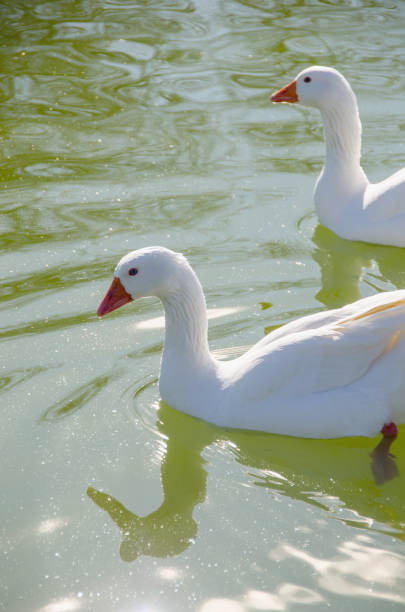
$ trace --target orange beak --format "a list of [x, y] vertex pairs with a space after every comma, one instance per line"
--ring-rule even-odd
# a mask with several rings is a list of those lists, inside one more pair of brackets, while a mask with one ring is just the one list
[[271, 102], [284, 102], [291, 103], [298, 102], [298, 98], [296, 90], [296, 81], [294, 80], [286, 86], [275, 93], [271, 97]]
[[98, 316], [102, 316], [109, 313], [118, 308], [133, 300], [130, 294], [127, 293], [120, 280], [115, 276], [110, 287], [106, 294], [97, 311]]

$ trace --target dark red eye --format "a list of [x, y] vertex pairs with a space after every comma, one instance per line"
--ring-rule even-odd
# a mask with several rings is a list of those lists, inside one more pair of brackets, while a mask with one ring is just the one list
[[307, 83], [311, 82], [312, 78], [311, 80], [311, 77], [308, 76], [304, 78], [304, 82]]
[[138, 273], [138, 269], [136, 268], [131, 268], [130, 270], [129, 268], [128, 274], [132, 276], [134, 276]]

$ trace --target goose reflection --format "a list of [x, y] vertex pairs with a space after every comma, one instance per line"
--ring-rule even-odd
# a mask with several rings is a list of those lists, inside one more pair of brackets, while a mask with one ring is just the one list
[[[345, 240], [339, 237], [321, 225], [316, 226], [312, 239], [316, 247], [313, 253], [313, 258], [321, 268], [321, 288], [315, 297], [328, 308], [336, 308], [361, 298], [359, 284], [365, 268], [370, 270], [367, 274], [367, 283], [375, 289], [380, 290], [385, 288], [383, 283], [390, 283], [395, 289], [401, 289], [405, 287], [405, 248], [385, 246]], [[377, 264], [379, 272], [372, 272], [373, 262]]]
[[[102, 510], [106, 511], [122, 533], [120, 552], [123, 561], [132, 562], [142, 555], [157, 557], [175, 556], [186, 550], [197, 537], [198, 525], [193, 515], [196, 506], [204, 502], [206, 495], [207, 474], [202, 453], [207, 446], [217, 443], [224, 445], [240, 464], [246, 466], [254, 484], [269, 489], [272, 493], [303, 501], [331, 513], [336, 512], [336, 504], [347, 509], [351, 517], [356, 516], [360, 527], [369, 526], [377, 521], [396, 532], [399, 538], [405, 538], [405, 524], [404, 520], [405, 492], [404, 487], [391, 487], [387, 495], [372, 482], [369, 459], [371, 440], [364, 438], [329, 440], [300, 439], [257, 432], [226, 430], [181, 413], [160, 402], [158, 413], [158, 431], [166, 439], [166, 452], [161, 465], [161, 476], [164, 500], [158, 509], [143, 518], [130, 510], [109, 494], [89, 486], [87, 494]], [[378, 449], [372, 458], [373, 469], [378, 478], [384, 480], [398, 475], [397, 465], [387, 449]], [[381, 454], [389, 467], [381, 468]], [[331, 508], [331, 499], [335, 505]]]
[[167, 441], [166, 452], [161, 465], [161, 477], [164, 500], [159, 508], [145, 517], [141, 517], [126, 508], [112, 496], [89, 487], [87, 491], [88, 496], [101, 508], [106, 511], [121, 530], [123, 538], [120, 549], [121, 558], [128, 562], [134, 561], [138, 556], [168, 557], [180, 554], [197, 538], [197, 524], [192, 515], [196, 506], [205, 500], [207, 473], [204, 467], [205, 462], [202, 456], [203, 449], [215, 440], [215, 426], [196, 420], [168, 407], [162, 401], [158, 414], [158, 429]]

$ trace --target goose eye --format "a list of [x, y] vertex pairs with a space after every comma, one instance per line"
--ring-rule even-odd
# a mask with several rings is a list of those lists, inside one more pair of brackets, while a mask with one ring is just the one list
[[134, 276], [138, 273], [138, 269], [136, 268], [131, 268], [130, 270], [129, 268], [128, 274], [132, 276]]
[[311, 77], [308, 76], [304, 78], [304, 82], [307, 83], [311, 82], [312, 78], [311, 80]]

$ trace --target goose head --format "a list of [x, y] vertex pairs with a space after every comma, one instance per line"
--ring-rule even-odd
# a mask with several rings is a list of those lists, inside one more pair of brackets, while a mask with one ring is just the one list
[[321, 110], [341, 104], [348, 96], [353, 97], [353, 93], [349, 84], [345, 78], [334, 68], [319, 66], [313, 66], [300, 72], [294, 80], [286, 86], [272, 95], [270, 99], [274, 102], [300, 103], [305, 106], [314, 107]]
[[115, 270], [113, 281], [97, 311], [98, 316], [102, 316], [138, 298], [150, 296], [155, 296], [163, 299], [167, 296], [178, 291], [182, 276], [182, 270], [189, 270], [189, 265], [184, 256], [163, 247], [148, 247], [128, 253], [120, 260]]

